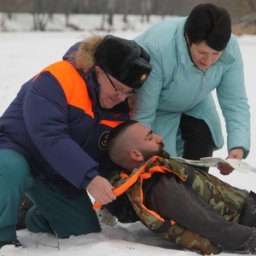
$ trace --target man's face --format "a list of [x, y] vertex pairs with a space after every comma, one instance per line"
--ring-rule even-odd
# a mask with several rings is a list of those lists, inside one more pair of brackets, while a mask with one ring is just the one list
[[163, 138], [160, 136], [152, 132], [149, 128], [144, 125], [140, 123], [137, 123], [130, 127], [129, 131], [130, 135], [136, 143], [135, 142], [135, 146], [143, 155], [145, 160], [149, 159], [151, 156], [156, 155], [161, 155], [164, 150]]
[[133, 90], [133, 89], [123, 84], [110, 75], [104, 72], [101, 68], [97, 67], [97, 71], [96, 69], [98, 83], [100, 84], [99, 97], [100, 104], [102, 108], [109, 109], [113, 108], [116, 105], [126, 100], [126, 98], [132, 95], [134, 91]]
[[193, 62], [199, 69], [204, 70], [208, 69], [208, 68], [216, 62], [218, 61], [218, 60], [221, 56], [223, 52], [224, 51], [217, 51], [211, 48], [204, 42], [199, 42], [201, 43], [194, 43], [190, 44], [190, 48], [189, 49], [191, 58]]

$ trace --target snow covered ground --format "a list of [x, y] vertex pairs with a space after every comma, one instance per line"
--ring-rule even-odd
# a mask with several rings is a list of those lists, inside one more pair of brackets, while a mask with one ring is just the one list
[[[132, 255], [130, 256], [153, 255], [174, 255], [178, 256], [197, 255], [196, 253], [181, 250], [175, 250], [170, 243], [159, 238], [145, 228], [139, 223], [127, 225], [118, 224], [113, 227], [103, 225], [103, 230], [101, 233], [58, 240], [54, 237], [46, 234], [37, 234], [31, 233], [26, 230], [17, 232], [19, 238], [26, 248], [15, 248], [11, 246], [6, 246], [0, 250], [0, 256], [24, 255], [29, 256], [57, 255], [62, 256], [84, 255], [89, 256], [105, 256], [112, 255], [121, 256]], [[73, 32], [69, 31], [65, 32], [21, 32], [16, 32], [0, 33], [0, 115], [16, 94], [22, 84], [47, 65], [60, 59], [67, 49], [74, 43], [82, 39], [90, 33], [88, 32]], [[252, 145], [250, 154], [247, 159], [247, 162], [256, 167], [256, 161], [255, 157], [256, 153], [256, 131], [255, 123], [256, 103], [255, 99], [256, 91], [255, 83], [256, 51], [256, 36], [243, 36], [238, 39], [240, 44], [245, 66], [245, 76], [249, 102], [251, 106], [252, 126]], [[228, 182], [239, 187], [256, 191], [256, 174], [252, 173], [240, 173], [235, 171], [230, 175], [225, 177], [218, 175], [218, 170], [214, 168], [210, 171]], [[135, 22], [132, 29], [124, 31], [120, 29], [116, 29], [113, 34], [127, 38], [132, 38], [146, 28], [146, 25], [142, 26]], [[215, 152], [215, 156], [226, 157], [226, 148]], [[230, 254], [221, 252], [221, 256], [226, 256]], [[15, 24], [16, 29], [19, 24]]]

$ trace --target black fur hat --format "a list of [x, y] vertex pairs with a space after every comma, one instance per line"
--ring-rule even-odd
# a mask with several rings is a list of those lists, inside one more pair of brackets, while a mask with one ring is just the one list
[[107, 35], [100, 44], [95, 51], [95, 64], [99, 66], [106, 72], [124, 84], [130, 87], [135, 89], [141, 87], [143, 83], [149, 74], [152, 68], [150, 62], [150, 57], [148, 53], [140, 46], [136, 42], [132, 40], [128, 40], [117, 37], [111, 35]]

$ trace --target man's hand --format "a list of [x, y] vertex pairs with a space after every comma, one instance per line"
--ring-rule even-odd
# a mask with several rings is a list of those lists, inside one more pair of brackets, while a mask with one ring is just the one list
[[[231, 150], [228, 155], [226, 159], [236, 159], [241, 160], [243, 157], [244, 152], [243, 149], [237, 148], [232, 150]], [[227, 175], [231, 173], [234, 169], [235, 168], [232, 168], [229, 164], [221, 163], [219, 164], [218, 165], [218, 169], [219, 169], [221, 174], [223, 175]]]
[[113, 192], [112, 190], [113, 188], [112, 186], [107, 179], [98, 175], [91, 181], [87, 187], [87, 190], [90, 195], [97, 201], [101, 204], [104, 205], [109, 203], [116, 199], [116, 197]]

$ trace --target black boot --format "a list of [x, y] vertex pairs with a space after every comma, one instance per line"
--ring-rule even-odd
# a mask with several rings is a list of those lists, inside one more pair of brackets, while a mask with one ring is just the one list
[[250, 236], [249, 237], [244, 243], [238, 250], [239, 251], [250, 254], [256, 254], [256, 230], [254, 227], [253, 230]]
[[21, 204], [19, 211], [18, 217], [18, 221], [16, 226], [16, 230], [24, 229], [26, 228], [25, 223], [25, 217], [27, 212], [33, 205], [33, 204], [29, 198], [25, 196], [24, 197]]
[[256, 195], [255, 193], [251, 191], [248, 197], [245, 202], [243, 209], [240, 216], [239, 222], [240, 224], [252, 227], [256, 227]]
[[9, 241], [4, 241], [0, 242], [0, 248], [1, 248], [6, 245], [14, 245], [16, 247], [21, 247], [22, 245], [19, 240], [15, 239], [17, 240]]

